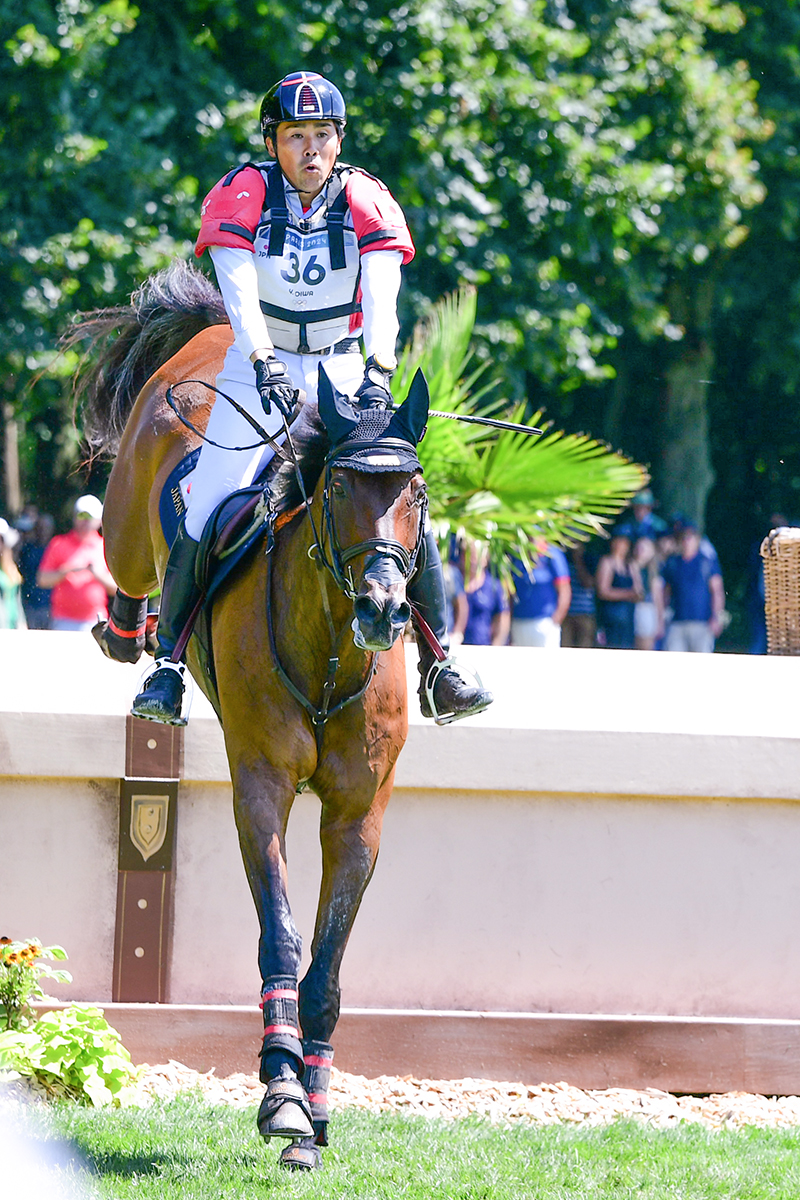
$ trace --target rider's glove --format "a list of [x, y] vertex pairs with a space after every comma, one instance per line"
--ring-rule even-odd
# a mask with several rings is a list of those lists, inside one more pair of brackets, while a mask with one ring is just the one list
[[286, 365], [275, 357], [264, 359], [257, 359], [254, 363], [256, 378], [256, 384], [265, 413], [269, 415], [273, 403], [286, 420], [290, 418], [297, 400], [298, 394], [288, 374]]
[[373, 355], [366, 360], [364, 378], [355, 395], [361, 408], [374, 407], [392, 407], [391, 381], [394, 368], [388, 368], [379, 363]]

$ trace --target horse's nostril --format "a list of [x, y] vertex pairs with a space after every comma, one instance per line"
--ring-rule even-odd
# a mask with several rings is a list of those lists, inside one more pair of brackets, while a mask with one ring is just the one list
[[397, 607], [393, 620], [393, 624], [400, 626], [405, 626], [411, 618], [411, 610], [410, 605], [406, 602], [401, 602]]
[[368, 622], [375, 622], [380, 616], [380, 610], [377, 604], [368, 596], [360, 596], [355, 600], [354, 607], [355, 614], [359, 621]]

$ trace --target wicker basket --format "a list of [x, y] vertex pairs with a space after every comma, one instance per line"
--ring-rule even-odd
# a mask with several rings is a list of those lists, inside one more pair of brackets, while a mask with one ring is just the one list
[[764, 564], [765, 586], [765, 608], [768, 648], [768, 653], [776, 655], [800, 655], [800, 528], [782, 527], [770, 532], [761, 545], [761, 554]]

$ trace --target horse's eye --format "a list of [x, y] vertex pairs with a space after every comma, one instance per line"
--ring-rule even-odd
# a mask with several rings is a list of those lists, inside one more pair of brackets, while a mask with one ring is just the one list
[[423, 484], [418, 489], [414, 497], [414, 504], [421, 505], [427, 497], [427, 486]]
[[341, 479], [335, 478], [331, 481], [330, 489], [333, 495], [340, 497], [343, 497], [346, 493], [345, 485]]

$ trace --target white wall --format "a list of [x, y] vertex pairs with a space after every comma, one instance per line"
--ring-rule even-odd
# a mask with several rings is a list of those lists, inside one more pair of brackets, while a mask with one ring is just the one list
[[[795, 664], [792, 659], [597, 651], [464, 648], [499, 698], [486, 714], [441, 730], [415, 714], [384, 828], [381, 856], [345, 957], [342, 1001], [348, 1006], [800, 1018], [800, 743]], [[117, 781], [124, 769], [124, 716], [141, 671], [106, 661], [87, 634], [0, 633], [0, 934], [34, 936], [66, 945], [76, 983], [58, 993], [76, 999], [110, 999], [116, 876]], [[239, 856], [221, 733], [207, 703], [198, 694], [186, 737], [185, 776], [179, 800], [172, 1000], [183, 1003], [253, 1003], [257, 998], [257, 924]], [[289, 835], [290, 890], [297, 923], [310, 942], [319, 872], [316, 798], [302, 795], [296, 802]]]

